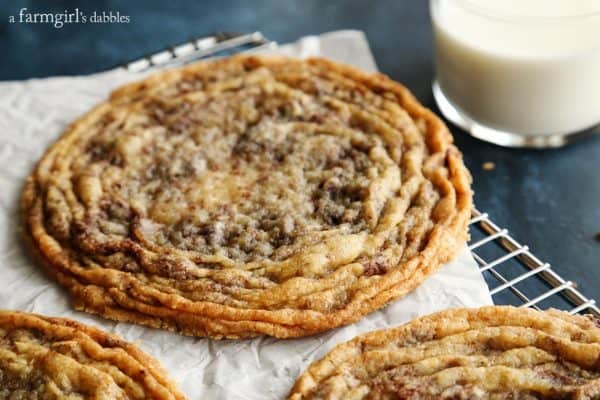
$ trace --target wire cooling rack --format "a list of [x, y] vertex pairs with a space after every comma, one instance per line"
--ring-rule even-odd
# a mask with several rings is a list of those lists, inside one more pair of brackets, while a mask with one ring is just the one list
[[[473, 208], [470, 223], [471, 238], [469, 248], [479, 267], [487, 283], [495, 303], [542, 309], [553, 307], [574, 313], [590, 313], [600, 317], [600, 311], [594, 299], [588, 298], [581, 293], [574, 282], [563, 278], [553, 270], [550, 264], [542, 261], [531, 252], [528, 246], [522, 244], [509, 235], [508, 230], [500, 227], [491, 220], [488, 215]], [[235, 53], [256, 51], [267, 48], [277, 48], [277, 43], [268, 39], [258, 31], [250, 34], [224, 33], [200, 37], [168, 48], [159, 52], [150, 54], [121, 66], [133, 72], [144, 72], [161, 68], [183, 65], [201, 59], [222, 56]]]
[[183, 65], [201, 59], [220, 56], [242, 52], [248, 52], [277, 47], [277, 43], [267, 39], [259, 32], [247, 34], [223, 33], [195, 38], [187, 42], [175, 45], [155, 53], [149, 54], [138, 59], [127, 63], [121, 66], [133, 72], [144, 72], [155, 69]]

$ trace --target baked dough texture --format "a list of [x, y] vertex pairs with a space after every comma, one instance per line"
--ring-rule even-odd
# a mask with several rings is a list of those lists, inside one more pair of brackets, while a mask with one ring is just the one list
[[0, 310], [0, 399], [66, 399], [70, 400], [83, 399], [185, 399], [168, 378], [157, 361], [148, 356], [132, 344], [126, 342], [116, 336], [68, 319], [43, 317], [33, 314]]
[[464, 247], [472, 202], [469, 174], [446, 126], [431, 112], [419, 104], [406, 88], [380, 74], [370, 74], [323, 59], [298, 60], [280, 57], [236, 56], [154, 74], [146, 79], [117, 89], [110, 98], [73, 123], [40, 161], [26, 183], [23, 196], [26, 236], [48, 270], [71, 294], [75, 308], [117, 320], [177, 331], [187, 335], [234, 338], [268, 335], [282, 338], [301, 337], [349, 323], [408, 293]]
[[414, 320], [403, 326], [369, 333], [337, 346], [321, 360], [312, 364], [296, 383], [289, 397], [290, 400], [311, 399], [590, 399], [600, 399], [600, 330], [597, 319], [584, 316], [574, 316], [564, 312], [553, 310], [543, 312], [534, 310], [504, 306], [495, 306], [478, 309], [456, 309], [444, 311]]

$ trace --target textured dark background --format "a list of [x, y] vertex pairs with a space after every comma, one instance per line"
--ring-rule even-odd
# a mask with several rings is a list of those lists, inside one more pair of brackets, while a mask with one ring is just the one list
[[[433, 74], [431, 36], [427, 4], [425, 0], [339, 1], [306, 0], [302, 1], [268, 0], [168, 1], [151, 0], [147, 1], [14, 1], [0, 0], [0, 80], [93, 73], [199, 35], [217, 31], [262, 31], [269, 37], [280, 42], [292, 41], [303, 35], [348, 28], [364, 30], [381, 71], [406, 84], [425, 105], [435, 109], [430, 87]], [[548, 261], [565, 277], [578, 282], [583, 292], [593, 297], [600, 297], [600, 241], [593, 240], [600, 227], [600, 137], [596, 136], [559, 150], [539, 151], [504, 149], [473, 139], [454, 127], [456, 140], [473, 175], [477, 207], [486, 211], [499, 223], [509, 228], [516, 238], [528, 244], [540, 258]], [[95, 25], [91, 24], [67, 25], [59, 30], [47, 25], [8, 24], [9, 15], [17, 14], [23, 6], [34, 12], [57, 12], [78, 7], [87, 14], [97, 11], [118, 11], [132, 20], [129, 24]], [[496, 170], [485, 172], [481, 167], [486, 160], [496, 163]], [[1, 131], [0, 135], [15, 134]]]

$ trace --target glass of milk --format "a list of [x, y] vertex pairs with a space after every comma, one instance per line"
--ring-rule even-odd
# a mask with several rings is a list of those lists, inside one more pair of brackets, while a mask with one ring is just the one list
[[600, 0], [431, 0], [430, 4], [435, 46], [436, 79], [433, 85], [434, 96], [441, 111], [450, 120], [478, 138], [504, 146], [527, 147], [559, 147], [577, 137], [600, 131]]

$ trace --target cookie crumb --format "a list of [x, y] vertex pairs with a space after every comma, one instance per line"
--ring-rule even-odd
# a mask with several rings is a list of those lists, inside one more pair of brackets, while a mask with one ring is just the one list
[[495, 169], [495, 163], [491, 162], [487, 161], [489, 162], [484, 162], [482, 165], [482, 169], [486, 171], [490, 171], [494, 169]]

